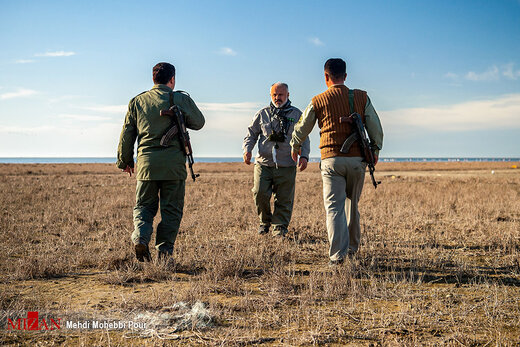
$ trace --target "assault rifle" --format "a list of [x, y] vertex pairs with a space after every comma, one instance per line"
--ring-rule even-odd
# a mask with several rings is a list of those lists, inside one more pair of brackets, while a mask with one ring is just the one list
[[201, 175], [199, 174], [195, 174], [192, 167], [194, 163], [192, 149], [188, 132], [186, 128], [184, 116], [180, 109], [177, 105], [173, 105], [167, 110], [160, 110], [160, 116], [170, 116], [173, 120], [173, 124], [163, 137], [162, 137], [160, 142], [161, 146], [168, 147], [173, 137], [177, 134], [182, 149], [188, 160], [189, 167], [193, 181]]
[[340, 152], [344, 153], [348, 153], [351, 146], [355, 141], [359, 141], [361, 148], [362, 155], [364, 159], [367, 163], [373, 184], [376, 189], [377, 185], [381, 183], [381, 181], [376, 181], [374, 177], [375, 165], [375, 155], [374, 150], [375, 145], [370, 142], [367, 135], [365, 127], [363, 125], [361, 116], [357, 113], [353, 113], [347, 117], [340, 117], [340, 123], [344, 123], [344, 122], [352, 124], [354, 129], [353, 133], [346, 139], [341, 148]]

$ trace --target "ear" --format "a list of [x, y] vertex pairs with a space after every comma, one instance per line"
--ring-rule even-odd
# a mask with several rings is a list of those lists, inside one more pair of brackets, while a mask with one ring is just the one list
[[173, 89], [175, 88], [175, 78], [174, 76], [168, 81], [167, 85]]
[[330, 79], [330, 77], [326, 72], [324, 73], [325, 77], [325, 81], [328, 82]]

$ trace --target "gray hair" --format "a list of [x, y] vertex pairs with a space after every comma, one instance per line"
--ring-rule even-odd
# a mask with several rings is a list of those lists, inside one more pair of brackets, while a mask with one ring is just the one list
[[281, 86], [285, 87], [288, 92], [289, 90], [288, 84], [281, 82], [275, 82], [277, 83], [273, 83], [271, 86], [271, 87], [276, 86]]

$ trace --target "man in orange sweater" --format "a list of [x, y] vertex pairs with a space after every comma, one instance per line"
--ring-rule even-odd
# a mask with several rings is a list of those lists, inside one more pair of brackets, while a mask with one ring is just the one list
[[320, 138], [321, 160], [320, 166], [323, 184], [323, 195], [327, 218], [327, 229], [330, 246], [329, 252], [330, 264], [335, 265], [342, 263], [347, 255], [352, 256], [358, 251], [360, 240], [360, 217], [358, 207], [358, 202], [363, 188], [365, 172], [367, 164], [363, 161], [360, 145], [356, 140], [347, 153], [340, 152], [343, 143], [354, 130], [353, 124], [345, 122], [340, 122], [340, 117], [348, 116], [354, 112], [360, 114], [372, 144], [375, 148], [375, 160], [377, 164], [378, 152], [382, 148], [383, 132], [379, 118], [366, 92], [361, 90], [350, 90], [344, 83], [347, 77], [346, 64], [341, 58], [331, 58], [325, 63], [324, 70], [325, 82], [328, 88], [325, 92], [313, 97], [294, 129], [291, 142], [293, 160], [297, 162], [301, 145], [313, 128], [317, 120], [320, 131]]

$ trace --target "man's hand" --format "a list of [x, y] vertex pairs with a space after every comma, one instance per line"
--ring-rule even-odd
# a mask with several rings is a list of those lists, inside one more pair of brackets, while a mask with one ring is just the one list
[[298, 166], [300, 171], [304, 171], [306, 169], [308, 162], [306, 158], [301, 158], [301, 156], [298, 164]]
[[301, 153], [301, 149], [297, 152], [294, 151], [294, 149], [292, 149], [291, 154], [292, 158], [295, 163], [298, 163], [298, 157]]
[[251, 163], [252, 154], [251, 152], [248, 152], [244, 153], [243, 157], [244, 163], [246, 163], [248, 165], [252, 164]]
[[125, 169], [121, 170], [124, 172], [127, 172], [131, 178], [132, 174], [133, 172], [134, 174], [134, 168], [131, 167], [127, 165]]

